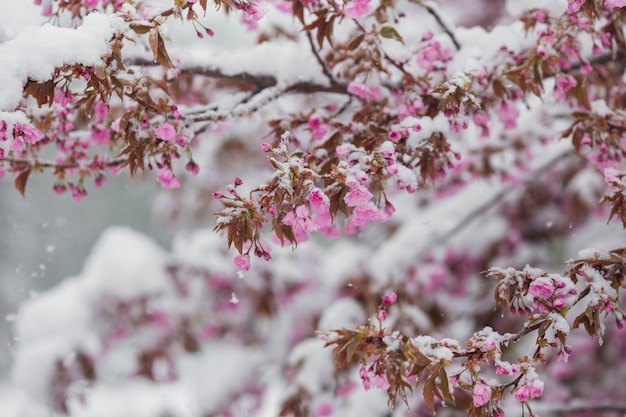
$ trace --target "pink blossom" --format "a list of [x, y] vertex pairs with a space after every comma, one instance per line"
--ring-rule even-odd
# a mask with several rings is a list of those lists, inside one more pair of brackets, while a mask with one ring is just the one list
[[401, 139], [401, 134], [397, 130], [393, 129], [389, 132], [388, 137], [391, 141], [392, 141], [396, 142]]
[[308, 122], [308, 125], [312, 132], [313, 139], [315, 140], [319, 140], [323, 139], [327, 131], [324, 127], [321, 126], [321, 122], [319, 118], [315, 117], [311, 117]]
[[43, 137], [42, 133], [38, 130], [29, 125], [22, 124], [16, 123], [13, 128], [13, 142], [11, 143], [10, 150], [24, 150], [24, 143], [34, 144], [41, 140]]
[[474, 387], [473, 394], [473, 403], [476, 408], [481, 407], [489, 401], [491, 397], [491, 388], [488, 386], [481, 383], [477, 383]]
[[544, 10], [537, 10], [535, 13], [535, 19], [540, 22], [544, 22], [546, 20], [547, 16], [547, 15]]
[[489, 123], [490, 118], [488, 114], [484, 112], [478, 112], [474, 114], [474, 122], [478, 125], [485, 126]]
[[164, 167], [159, 170], [159, 172], [157, 176], [157, 180], [161, 183], [162, 187], [168, 189], [175, 189], [180, 187], [180, 183], [170, 168]]
[[325, 211], [329, 209], [330, 205], [330, 201], [328, 197], [320, 188], [316, 187], [312, 189], [307, 197], [307, 199], [315, 209], [316, 208]]
[[318, 405], [315, 410], [315, 415], [318, 417], [326, 417], [332, 414], [333, 410], [333, 408], [331, 404], [327, 402], [325, 402]]
[[155, 129], [154, 133], [157, 138], [166, 141], [170, 141], [176, 138], [176, 132], [174, 128], [170, 123], [166, 122], [159, 127]]
[[550, 297], [554, 292], [554, 287], [551, 281], [547, 279], [542, 278], [538, 278], [530, 284], [529, 291], [530, 294], [537, 297], [546, 299]]
[[619, 180], [621, 176], [620, 172], [617, 169], [610, 167], [603, 169], [604, 179], [605, 177], [605, 182], [610, 185], [613, 181]]
[[387, 311], [383, 310], [380, 310], [378, 314], [378, 319], [381, 321], [385, 321], [385, 320], [387, 317]]
[[538, 379], [534, 379], [529, 385], [529, 392], [530, 398], [535, 398], [540, 397], [543, 393], [544, 386], [544, 382]]
[[552, 304], [556, 309], [560, 309], [565, 305], [565, 301], [562, 297], [559, 297], [555, 298]]
[[104, 146], [108, 145], [110, 141], [110, 134], [109, 129], [105, 128], [103, 129], [95, 129], [92, 131], [91, 138], [93, 142], [97, 145]]
[[530, 397], [530, 392], [529, 388], [525, 385], [521, 385], [515, 392], [515, 398], [520, 402], [527, 402]]
[[97, 7], [98, 3], [99, 0], [83, 0], [83, 4], [84, 3], [86, 7], [93, 8]]
[[349, 93], [361, 98], [368, 100], [377, 100], [380, 96], [380, 90], [376, 87], [371, 88], [362, 83], [357, 82], [353, 81], [348, 85], [347, 90]]
[[505, 129], [514, 129], [517, 125], [517, 118], [519, 115], [519, 110], [514, 105], [504, 102], [498, 108], [497, 106], [496, 112], [500, 120], [503, 124]]
[[189, 172], [193, 175], [195, 176], [198, 175], [198, 174], [200, 170], [199, 165], [192, 160], [190, 160], [185, 166], [185, 170]]
[[626, 0], [605, 0], [605, 6], [609, 8], [617, 8], [626, 7]]
[[568, 0], [568, 13], [572, 14], [578, 12], [586, 0]]
[[235, 257], [233, 262], [238, 269], [244, 271], [248, 271], [250, 268], [250, 256], [247, 254], [242, 254], [236, 257]]
[[352, 0], [350, 4], [347, 5], [344, 9], [344, 13], [346, 17], [354, 19], [358, 19], [366, 15], [370, 10], [369, 4], [371, 0]]
[[384, 389], [385, 390], [389, 388], [389, 384], [387, 380], [384, 375], [377, 373], [372, 370], [366, 371], [365, 367], [361, 367], [359, 371], [359, 375], [362, 380], [364, 388], [366, 391], [372, 388]]
[[298, 242], [306, 240], [309, 232], [317, 230], [318, 226], [311, 220], [307, 206], [303, 204], [297, 207], [295, 211], [287, 213], [283, 218], [283, 223], [286, 225], [291, 226]]
[[387, 294], [382, 297], [382, 305], [385, 306], [390, 306], [396, 302], [397, 300], [397, 294], [393, 292], [388, 294]]
[[444, 62], [448, 61], [452, 57], [452, 53], [450, 48], [441, 48], [440, 42], [434, 41], [424, 48], [417, 53], [416, 60], [417, 64], [422, 68], [428, 71], [434, 70], [437, 62]]
[[360, 206], [368, 202], [373, 196], [365, 187], [361, 186], [357, 186], [345, 195], [344, 200], [346, 204], [350, 207]]
[[349, 144], [342, 144], [337, 146], [335, 150], [337, 157], [342, 158], [343, 158], [350, 154], [351, 150], [351, 148]]
[[366, 226], [370, 221], [375, 220], [385, 223], [389, 220], [389, 216], [385, 212], [381, 212], [376, 206], [371, 203], [368, 204], [357, 206], [354, 210], [352, 214], [352, 218], [350, 222], [349, 221], [349, 226], [362, 228]]

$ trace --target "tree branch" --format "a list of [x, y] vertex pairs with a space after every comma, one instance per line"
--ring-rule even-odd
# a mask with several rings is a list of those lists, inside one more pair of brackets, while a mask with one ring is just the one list
[[330, 72], [316, 49], [314, 45], [313, 39], [310, 31], [306, 31], [307, 38], [309, 42], [312, 51], [317, 60], [321, 67], [324, 74], [328, 79], [332, 86], [339, 85]]
[[519, 188], [515, 187], [504, 188], [493, 197], [469, 213], [457, 223], [454, 227], [438, 237], [434, 238], [433, 241], [429, 242], [428, 246], [420, 251], [416, 257], [420, 258], [424, 256], [434, 248], [444, 244], [471, 224], [475, 220], [486, 213], [488, 210], [496, 205], [512, 192], [520, 188], [524, 188], [534, 181], [547, 170], [554, 166], [559, 160], [568, 158], [575, 154], [573, 149], [554, 158], [536, 170], [531, 177], [525, 180]]
[[[564, 404], [547, 406], [540, 409], [541, 414], [544, 415], [549, 413], [555, 416], [565, 416], [574, 413], [586, 412], [603, 413], [618, 413], [622, 414], [626, 413], [626, 404], [611, 404], [577, 403], [572, 404]], [[536, 409], [539, 407], [532, 407]]]
[[[66, 169], [87, 168], [91, 162], [58, 163], [51, 161], [43, 161], [35, 159], [31, 160], [26, 159], [4, 158], [0, 160], [0, 164], [5, 163], [10, 163], [30, 168], [57, 169], [65, 170]], [[103, 163], [103, 167], [110, 168], [122, 165], [127, 162], [127, 158], [117, 158]]]
[[443, 21], [441, 17], [437, 11], [431, 6], [427, 4], [421, 0], [414, 0], [421, 6], [427, 10], [427, 12], [433, 16], [439, 25], [446, 33], [449, 36], [457, 50], [461, 49], [460, 45], [452, 31]]

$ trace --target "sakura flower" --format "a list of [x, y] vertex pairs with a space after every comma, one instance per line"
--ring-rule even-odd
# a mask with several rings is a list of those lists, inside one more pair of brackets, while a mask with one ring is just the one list
[[554, 292], [554, 287], [551, 281], [547, 279], [542, 278], [538, 278], [530, 284], [529, 291], [530, 294], [536, 297], [543, 298], [545, 299], [550, 297]]
[[357, 186], [345, 195], [344, 200], [347, 205], [351, 207], [360, 206], [368, 202], [373, 196], [366, 188], [361, 186]]
[[168, 189], [175, 189], [180, 187], [180, 183], [173, 173], [170, 168], [164, 167], [160, 169], [160, 170], [157, 176], [157, 180], [161, 183], [162, 187]]
[[401, 139], [401, 133], [394, 129], [389, 132], [388, 137], [391, 141], [396, 142]]
[[439, 42], [434, 41], [426, 47], [418, 52], [416, 59], [417, 64], [422, 68], [428, 71], [434, 70], [437, 62], [446, 62], [451, 58], [452, 54], [450, 48], [442, 48]]
[[376, 373], [373, 369], [367, 370], [362, 366], [359, 371], [359, 375], [362, 380], [363, 386], [366, 391], [372, 388], [376, 388], [385, 390], [389, 388], [389, 384], [385, 376], [380, 373]]
[[250, 256], [247, 254], [241, 254], [235, 258], [233, 262], [238, 269], [244, 271], [248, 271], [250, 268]]
[[14, 124], [13, 131], [13, 141], [10, 147], [10, 150], [24, 150], [24, 143], [34, 144], [41, 140], [43, 136], [41, 132], [29, 125], [21, 124]]
[[568, 0], [568, 13], [572, 14], [577, 12], [579, 11], [586, 0]]
[[517, 125], [517, 118], [519, 115], [519, 110], [513, 105], [504, 102], [497, 108], [496, 112], [505, 129], [514, 129]]
[[285, 215], [283, 219], [284, 224], [292, 227], [297, 242], [307, 241], [308, 237], [308, 233], [312, 231], [316, 231], [318, 228], [317, 224], [313, 222], [309, 215], [309, 211], [306, 205], [303, 204], [297, 207], [295, 211], [290, 212]]
[[522, 385], [516, 390], [514, 395], [516, 399], [520, 402], [527, 402], [530, 397], [530, 392], [529, 388], [525, 385]]
[[313, 139], [315, 140], [319, 140], [323, 139], [327, 131], [322, 125], [321, 127], [321, 122], [319, 118], [317, 117], [311, 117], [308, 121], [308, 125], [312, 132]]
[[344, 13], [346, 17], [354, 19], [358, 19], [366, 15], [370, 10], [369, 4], [371, 0], [354, 0], [344, 8]]
[[384, 295], [382, 298], [382, 302], [383, 306], [389, 306], [393, 304], [397, 301], [397, 294], [392, 292], [392, 293]]
[[328, 197], [320, 188], [316, 187], [312, 189], [307, 197], [307, 199], [315, 209], [316, 208], [325, 211], [329, 209], [330, 205], [330, 201]]
[[535, 398], [540, 397], [543, 393], [544, 386], [544, 382], [539, 379], [534, 379], [529, 385], [529, 392], [530, 398]]
[[473, 403], [476, 408], [481, 407], [489, 401], [491, 397], [491, 389], [489, 386], [479, 383], [474, 386], [473, 395]]
[[626, 0], [605, 0], [605, 6], [609, 8], [617, 8], [626, 7]]
[[362, 83], [352, 81], [348, 86], [347, 90], [349, 93], [361, 98], [368, 100], [377, 100], [380, 96], [380, 92], [378, 88], [371, 88]]
[[155, 129], [154, 133], [157, 138], [166, 141], [170, 141], [176, 138], [176, 132], [174, 128], [170, 123], [166, 122], [159, 127]]
[[364, 228], [370, 221], [375, 220], [385, 223], [389, 220], [389, 216], [384, 212], [380, 210], [373, 204], [369, 203], [370, 204], [361, 205], [356, 207], [353, 212], [351, 220], [347, 226], [354, 227]]
[[95, 129], [92, 131], [91, 138], [93, 142], [97, 145], [104, 146], [108, 145], [110, 141], [110, 134], [109, 130], [105, 128], [106, 129]]
[[621, 175], [619, 171], [617, 169], [610, 167], [603, 169], [604, 179], [605, 177], [605, 182], [610, 185], [613, 181], [615, 181], [619, 179]]

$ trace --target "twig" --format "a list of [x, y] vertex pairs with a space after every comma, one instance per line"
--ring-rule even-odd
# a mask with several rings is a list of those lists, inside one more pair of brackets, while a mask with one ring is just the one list
[[[13, 164], [27, 166], [31, 168], [46, 168], [61, 169], [63, 170], [68, 169], [83, 168], [88, 169], [91, 162], [58, 163], [51, 161], [43, 161], [35, 159], [31, 160], [26, 159], [4, 158], [0, 159], [0, 163], [11, 163]], [[127, 158], [118, 158], [103, 163], [103, 166], [107, 168], [115, 167], [123, 164], [127, 162]]]
[[451, 39], [456, 49], [460, 51], [461, 47], [455, 36], [451, 30], [443, 21], [441, 17], [435, 9], [421, 0], [414, 0], [421, 6], [427, 10], [427, 12], [433, 16], [439, 25], [446, 33]]
[[[469, 213], [457, 223], [454, 227], [430, 242], [427, 247], [423, 249], [418, 253], [417, 257], [421, 258], [433, 249], [445, 243], [468, 226], [475, 220], [486, 213], [492, 207], [496, 205], [508, 195], [519, 188], [510, 187], [502, 190], [493, 197]], [[559, 160], [568, 158], [574, 154], [574, 150], [570, 150], [554, 158], [536, 170], [532, 176], [524, 181], [520, 188], [524, 188], [534, 181], [547, 170], [554, 166]]]
[[317, 60], [321, 67], [324, 74], [328, 79], [331, 85], [338, 85], [338, 84], [321, 58], [321, 57], [315, 47], [311, 33], [307, 30], [306, 34], [312, 51]]
[[[548, 413], [556, 416], [569, 415], [572, 413], [585, 412], [591, 412], [606, 413], [610, 412], [619, 413], [626, 413], [626, 404], [613, 404], [607, 403], [603, 404], [585, 403], [564, 404], [548, 406], [540, 410], [543, 416]], [[533, 407], [536, 409], [539, 407]]]

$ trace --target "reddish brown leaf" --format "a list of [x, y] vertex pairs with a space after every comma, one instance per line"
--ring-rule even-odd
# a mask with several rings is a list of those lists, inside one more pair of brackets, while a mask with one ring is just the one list
[[25, 189], [29, 176], [31, 172], [30, 168], [28, 168], [24, 170], [19, 172], [16, 176], [14, 181], [15, 185], [15, 188], [19, 191], [21, 195], [25, 198]]

